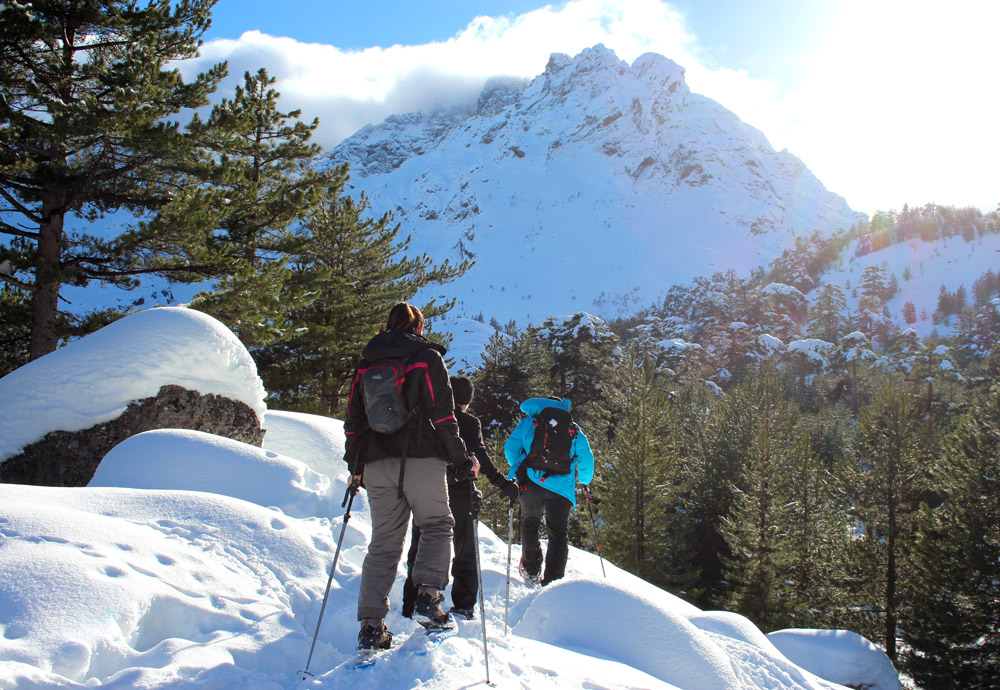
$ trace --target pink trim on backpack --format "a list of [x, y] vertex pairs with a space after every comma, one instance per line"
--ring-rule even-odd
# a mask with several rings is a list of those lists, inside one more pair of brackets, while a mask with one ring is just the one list
[[452, 414], [448, 416], [439, 420], [435, 421], [434, 424], [438, 424], [444, 421], [446, 421], [450, 419], [455, 419], [455, 416], [456, 415]]

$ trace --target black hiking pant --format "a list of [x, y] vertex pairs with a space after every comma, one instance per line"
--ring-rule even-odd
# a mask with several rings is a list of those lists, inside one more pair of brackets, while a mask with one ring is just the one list
[[543, 559], [539, 533], [542, 518], [544, 514], [548, 535], [548, 545], [544, 560], [543, 584], [560, 579], [564, 576], [568, 553], [568, 523], [572, 504], [567, 498], [548, 490], [529, 480], [526, 489], [520, 496], [521, 509], [522, 560], [525, 570], [532, 575], [540, 573]]
[[[471, 481], [449, 484], [449, 505], [455, 521], [453, 536], [454, 557], [452, 562], [451, 573], [453, 580], [451, 595], [453, 607], [467, 609], [474, 608], [478, 595], [478, 576], [476, 568], [476, 551], [473, 521], [471, 514]], [[404, 585], [402, 613], [406, 617], [410, 617], [414, 609], [419, 583], [415, 583], [412, 578], [412, 566], [415, 560], [420, 537], [420, 529], [413, 523], [411, 538], [411, 544], [407, 557], [408, 575]]]

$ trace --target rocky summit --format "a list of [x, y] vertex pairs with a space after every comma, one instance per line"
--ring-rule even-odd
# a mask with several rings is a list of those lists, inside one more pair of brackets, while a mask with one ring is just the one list
[[530, 81], [499, 77], [488, 81], [475, 105], [444, 105], [430, 112], [391, 116], [379, 125], [368, 125], [330, 152], [330, 162], [351, 164], [351, 195], [367, 194], [375, 214], [391, 211], [417, 249], [438, 259], [474, 258], [476, 264], [464, 277], [425, 296], [459, 297], [459, 313], [524, 321], [577, 310], [612, 316], [649, 303], [672, 285], [729, 268], [742, 273], [770, 261], [799, 237], [845, 229], [864, 216], [851, 210], [843, 198], [831, 192], [792, 153], [775, 151], [763, 134], [714, 101], [690, 91], [682, 66], [661, 55], [646, 53], [629, 65], [601, 44], [573, 56], [553, 53], [543, 73]]

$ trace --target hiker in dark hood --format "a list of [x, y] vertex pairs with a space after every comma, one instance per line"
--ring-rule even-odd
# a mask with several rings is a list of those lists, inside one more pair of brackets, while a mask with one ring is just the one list
[[[449, 469], [449, 504], [455, 520], [454, 533], [454, 556], [451, 569], [453, 580], [451, 595], [453, 605], [449, 613], [468, 620], [474, 618], [478, 587], [474, 527], [473, 501], [481, 503], [482, 498], [471, 477], [459, 481]], [[515, 480], [508, 480], [495, 466], [488, 454], [483, 440], [481, 423], [478, 418], [466, 412], [474, 396], [474, 385], [469, 378], [462, 376], [450, 376], [461, 437], [469, 451], [478, 458], [481, 473], [513, 503], [519, 499], [519, 488]], [[413, 576], [413, 565], [421, 533], [419, 527], [414, 523], [408, 559], [409, 575], [404, 585], [402, 613], [409, 618], [414, 610], [417, 589]]]

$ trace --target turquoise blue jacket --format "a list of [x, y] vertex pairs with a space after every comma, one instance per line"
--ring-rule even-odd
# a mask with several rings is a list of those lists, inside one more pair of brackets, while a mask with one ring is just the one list
[[[563, 475], [551, 475], [544, 479], [542, 471], [527, 468], [528, 478], [536, 484], [567, 498], [575, 508], [576, 480], [588, 486], [594, 475], [594, 457], [588, 440], [581, 429], [573, 441], [572, 450], [573, 461], [571, 473]], [[564, 398], [560, 401], [544, 398], [533, 398], [525, 401], [520, 405], [520, 410], [528, 416], [520, 421], [505, 444], [504, 451], [510, 467], [508, 478], [515, 479], [516, 471], [529, 452], [534, 435], [534, 425], [532, 417], [547, 407], [556, 407], [570, 411], [571, 402]]]

